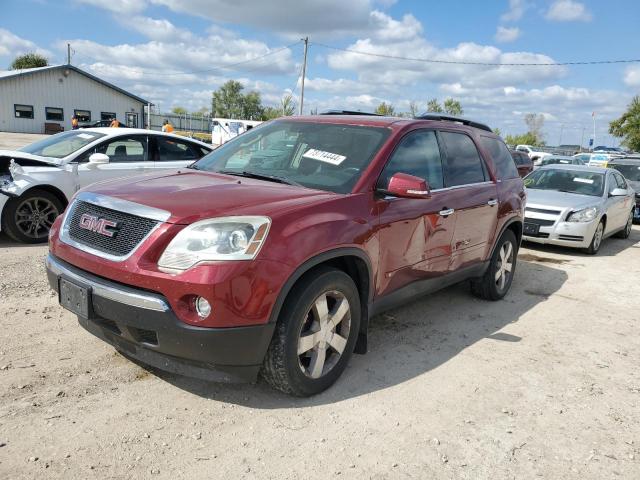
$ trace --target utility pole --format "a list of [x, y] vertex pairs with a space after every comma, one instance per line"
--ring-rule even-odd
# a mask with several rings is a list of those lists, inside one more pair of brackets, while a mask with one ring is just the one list
[[592, 152], [595, 146], [596, 139], [595, 137], [596, 135], [596, 115], [595, 110], [592, 114], [593, 120], [593, 135], [592, 140], [593, 138], [593, 145], [592, 143], [591, 148]]
[[67, 43], [67, 65], [70, 65], [71, 63], [71, 48], [70, 43]]
[[562, 145], [562, 138], [564, 126], [564, 123], [561, 123], [560, 134], [558, 146]]
[[299, 111], [299, 115], [303, 114], [304, 90], [305, 83], [306, 69], [307, 60], [308, 42], [308, 36], [303, 39], [304, 43], [304, 53], [302, 73], [301, 89], [300, 104]]
[[582, 151], [583, 148], [584, 136], [586, 129], [587, 128], [583, 126], [582, 129], [582, 133], [580, 145], [580, 150]]

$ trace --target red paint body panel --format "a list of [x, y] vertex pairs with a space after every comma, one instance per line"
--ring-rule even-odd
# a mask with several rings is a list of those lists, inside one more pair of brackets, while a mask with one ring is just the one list
[[[483, 152], [492, 180], [481, 184], [433, 191], [428, 199], [386, 198], [375, 190], [376, 181], [394, 148], [407, 132], [420, 128], [433, 128], [463, 131], [476, 139], [474, 129], [443, 122], [367, 117], [297, 117], [291, 121], [379, 126], [391, 129], [391, 133], [349, 194], [344, 195], [263, 181], [185, 169], [174, 174], [151, 174], [92, 185], [90, 192], [122, 199], [168, 211], [172, 215], [124, 261], [111, 261], [79, 250], [59, 240], [60, 216], [51, 231], [50, 246], [52, 254], [79, 268], [113, 281], [162, 294], [182, 321], [196, 326], [225, 327], [263, 324], [268, 322], [279, 294], [298, 267], [323, 252], [345, 247], [358, 249], [371, 265], [372, 299], [386, 295], [415, 281], [440, 275], [487, 259], [498, 234], [507, 221], [522, 217], [525, 197], [521, 179], [496, 181], [492, 163]], [[215, 262], [197, 265], [177, 276], [158, 270], [157, 261], [168, 244], [184, 226], [202, 219], [229, 215], [266, 215], [272, 220], [269, 234], [255, 260]], [[202, 322], [193, 309], [191, 301], [195, 295], [204, 297], [211, 303], [213, 314]], [[456, 210], [451, 216], [441, 216], [438, 212], [448, 208]], [[498, 206], [489, 206], [489, 200], [498, 200]]]

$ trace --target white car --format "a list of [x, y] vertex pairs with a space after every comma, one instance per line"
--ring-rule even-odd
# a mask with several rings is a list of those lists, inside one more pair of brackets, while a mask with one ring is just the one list
[[29, 243], [46, 242], [50, 228], [57, 216], [62, 213], [71, 198], [78, 190], [98, 181], [161, 170], [173, 170], [186, 167], [211, 151], [213, 146], [180, 136], [142, 129], [90, 128], [63, 132], [41, 140], [14, 151], [0, 150], [0, 229], [14, 240]]
[[542, 159], [546, 157], [551, 156], [551, 153], [536, 150], [535, 147], [529, 146], [531, 145], [527, 145], [522, 144], [516, 146], [516, 151], [519, 151], [527, 153], [532, 161], [534, 166], [540, 166]]

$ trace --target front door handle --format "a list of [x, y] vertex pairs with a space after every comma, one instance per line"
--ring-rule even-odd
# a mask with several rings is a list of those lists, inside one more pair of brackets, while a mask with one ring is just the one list
[[487, 203], [487, 205], [492, 206], [492, 207], [497, 205], [498, 204], [498, 200], [494, 199], [490, 199]]
[[454, 213], [454, 209], [449, 209], [445, 208], [439, 212], [439, 215], [443, 217], [446, 217]]

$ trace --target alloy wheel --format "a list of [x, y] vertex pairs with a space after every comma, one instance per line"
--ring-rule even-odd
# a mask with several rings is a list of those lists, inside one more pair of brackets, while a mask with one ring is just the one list
[[52, 225], [59, 213], [58, 209], [50, 200], [40, 197], [32, 197], [24, 200], [17, 208], [15, 212], [15, 224], [22, 234], [30, 238], [36, 239], [40, 239], [47, 236]]
[[625, 228], [625, 233], [626, 237], [630, 236], [633, 224], [634, 214], [633, 210], [632, 210], [628, 218], [627, 224]]
[[349, 338], [351, 323], [351, 310], [347, 298], [341, 293], [337, 291], [329, 291], [320, 295], [315, 301], [307, 313], [302, 326], [298, 341], [297, 350], [299, 366], [304, 374], [316, 380], [325, 375], [337, 364], [345, 349]]
[[506, 241], [500, 248], [495, 277], [496, 284], [499, 290], [503, 290], [507, 284], [513, 269], [514, 251], [512, 243], [510, 241]]
[[594, 235], [593, 244], [593, 250], [596, 251], [599, 249], [602, 240], [604, 227], [602, 222], [600, 222], [597, 227], [596, 231]]

